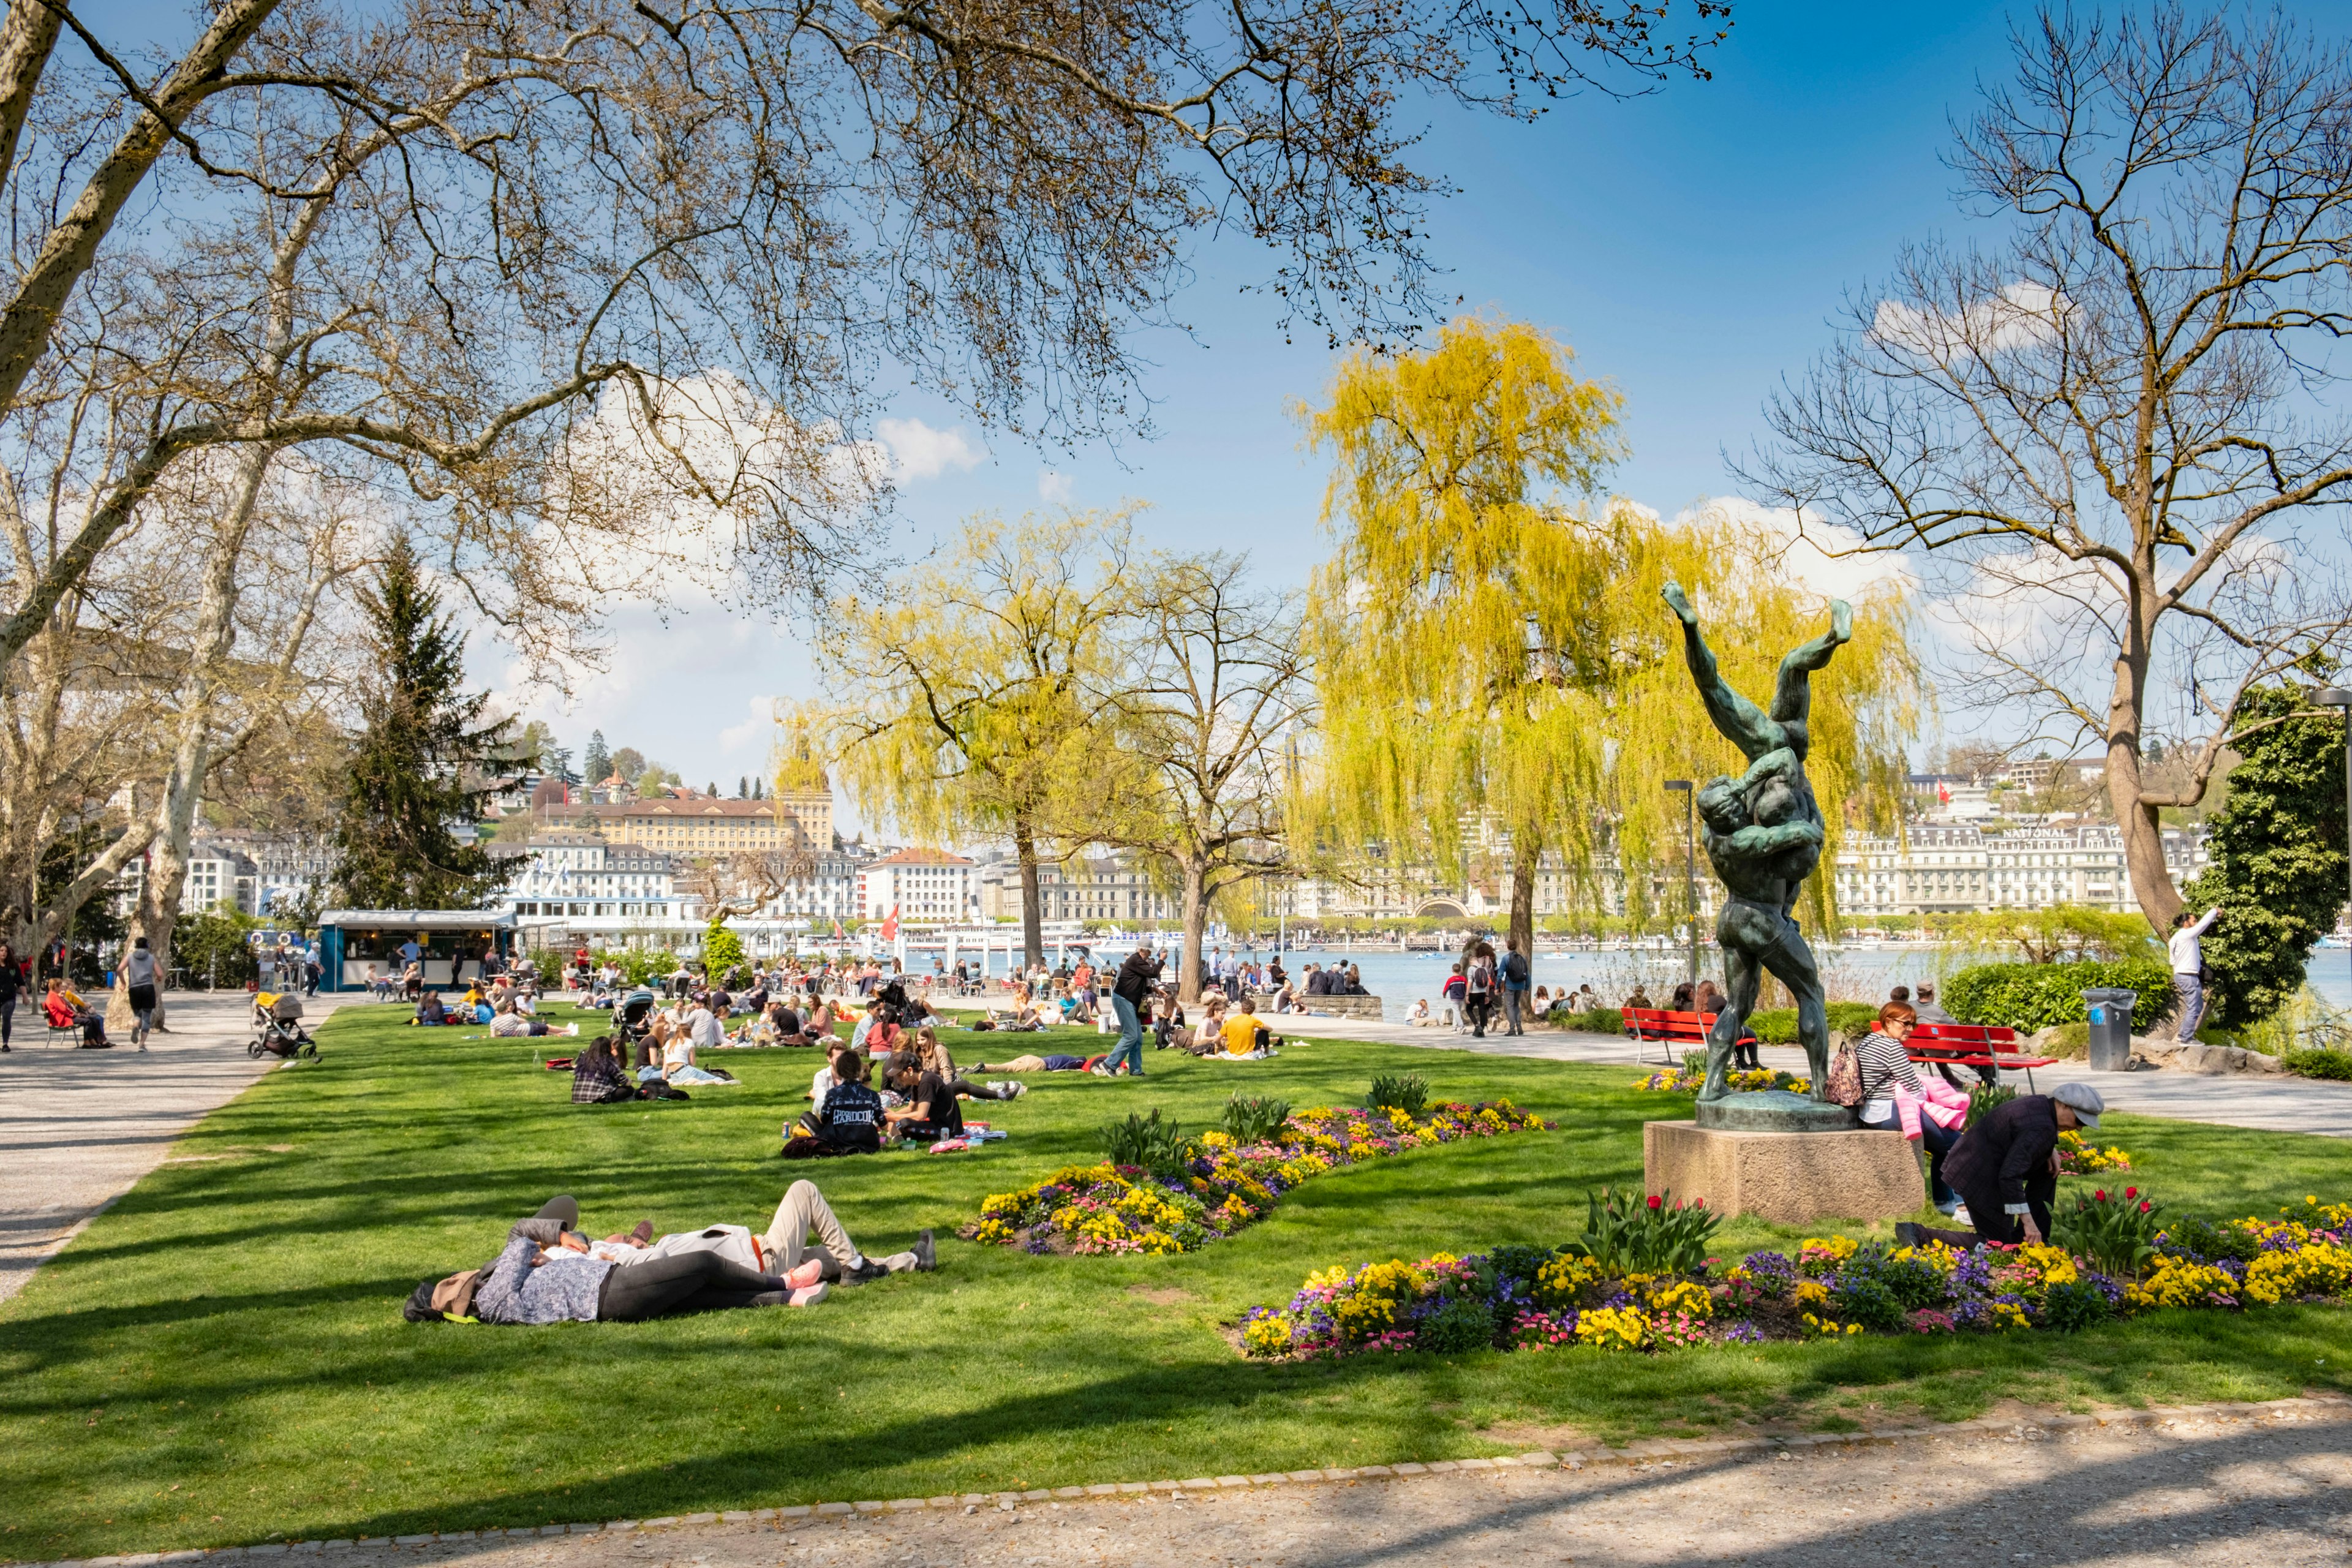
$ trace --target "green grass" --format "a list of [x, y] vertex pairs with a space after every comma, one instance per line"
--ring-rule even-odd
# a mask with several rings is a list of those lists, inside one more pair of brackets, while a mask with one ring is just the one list
[[[1813, 1427], [1899, 1416], [1964, 1419], [2008, 1398], [2061, 1406], [2277, 1396], [2336, 1386], [2352, 1352], [2352, 1314], [2330, 1309], [2158, 1316], [2088, 1333], [1731, 1347], [1644, 1359], [1580, 1351], [1268, 1366], [1239, 1360], [1220, 1329], [1253, 1304], [1286, 1300], [1312, 1267], [1563, 1237], [1580, 1221], [1587, 1187], [1641, 1180], [1640, 1123], [1682, 1107], [1626, 1088], [1635, 1070], [1322, 1041], [1250, 1065], [1150, 1053], [1145, 1081], [1040, 1076], [1024, 1100], [976, 1109], [1014, 1135], [970, 1156], [896, 1155], [788, 1165], [774, 1157], [780, 1121], [798, 1110], [815, 1052], [730, 1053], [743, 1085], [677, 1104], [574, 1109], [565, 1076], [531, 1068], [527, 1046], [401, 1027], [395, 1009], [358, 1006], [325, 1026], [323, 1062], [273, 1073], [215, 1115], [0, 1312], [0, 1450], [7, 1454], [0, 1556], [22, 1559], [672, 1514], [706, 1510], [1475, 1456], [1548, 1443], [1699, 1433], [1748, 1423]], [[1200, 1254], [1163, 1259], [1041, 1258], [951, 1239], [981, 1198], [1091, 1154], [1096, 1124], [1156, 1105], [1192, 1127], [1211, 1124], [1234, 1087], [1313, 1105], [1354, 1101], [1377, 1071], [1420, 1071], [1439, 1098], [1511, 1098], [1560, 1121], [1562, 1130], [1433, 1149], [1324, 1176], [1292, 1194], [1266, 1223]], [[864, 1247], [886, 1253], [936, 1227], [942, 1269], [841, 1292], [816, 1309], [536, 1329], [406, 1325], [398, 1307], [417, 1280], [484, 1261], [514, 1219], [569, 1190], [600, 1234], [649, 1216], [664, 1229], [723, 1220], [762, 1226], [785, 1184], [816, 1178]], [[2116, 1115], [2101, 1132], [2138, 1157], [2134, 1181], [2189, 1211], [2253, 1213], [2343, 1187], [2343, 1143]], [[960, 1059], [1102, 1041], [1078, 1033], [953, 1038]], [[1798, 1235], [1746, 1219], [1721, 1234], [1725, 1257]]]

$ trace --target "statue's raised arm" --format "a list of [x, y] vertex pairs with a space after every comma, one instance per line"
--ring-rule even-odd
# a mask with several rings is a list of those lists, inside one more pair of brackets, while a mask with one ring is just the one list
[[1685, 658], [1699, 693], [1715, 727], [1752, 761], [1788, 744], [1782, 726], [1723, 680], [1716, 660], [1698, 630], [1696, 612], [1678, 583], [1668, 582], [1662, 595], [1683, 625]]

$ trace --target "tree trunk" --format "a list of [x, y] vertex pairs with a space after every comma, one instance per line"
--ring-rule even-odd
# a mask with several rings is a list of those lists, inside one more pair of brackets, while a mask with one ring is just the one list
[[1528, 984], [1532, 990], [1535, 954], [1533, 902], [1543, 847], [1541, 837], [1531, 827], [1524, 827], [1513, 837], [1515, 853], [1507, 938], [1516, 942], [1519, 952], [1527, 959], [1530, 971]]
[[1186, 1005], [1198, 1005], [1205, 973], [1203, 947], [1208, 910], [1205, 869], [1199, 862], [1188, 861], [1182, 864], [1182, 895], [1183, 949], [1179, 972], [1179, 1001]]
[[2161, 938], [2184, 905], [2164, 859], [2159, 808], [2145, 803], [2140, 751], [2150, 639], [2142, 609], [2147, 595], [2136, 590], [2131, 608], [2133, 626], [2116, 665], [2107, 724], [2105, 780], [2136, 901]]
[[1043, 963], [1042, 915], [1042, 896], [1039, 885], [1037, 852], [1034, 834], [1024, 819], [1015, 819], [1013, 837], [1022, 886], [1022, 913], [1024, 969]]

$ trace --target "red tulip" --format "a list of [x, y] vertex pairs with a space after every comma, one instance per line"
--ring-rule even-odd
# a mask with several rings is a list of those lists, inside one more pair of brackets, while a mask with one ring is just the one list
[[2107, 1200], [2107, 1194], [2104, 1190], [2095, 1191], [2095, 1200], [2102, 1203]]
[[2136, 1186], [2126, 1189], [2125, 1196], [2127, 1200], [2138, 1198], [2138, 1194]]
[[2142, 1201], [2139, 1205], [2139, 1212], [2145, 1214], [2152, 1211], [2152, 1204], [2147, 1201]]
[[1659, 1195], [1653, 1194], [1647, 1197], [1647, 1206], [1654, 1211], [1662, 1208], [1662, 1201]]
[[1693, 1201], [1693, 1206], [1701, 1209], [1705, 1208], [1705, 1199], [1702, 1197]]

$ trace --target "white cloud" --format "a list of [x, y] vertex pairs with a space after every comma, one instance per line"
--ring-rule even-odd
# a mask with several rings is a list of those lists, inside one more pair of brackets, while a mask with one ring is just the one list
[[1957, 311], [1924, 308], [1882, 300], [1874, 314], [1871, 337], [1895, 348], [1942, 362], [1969, 357], [1982, 358], [2056, 340], [2063, 315], [2071, 308], [2063, 296], [2042, 285], [2020, 282], [2003, 286], [1993, 296], [1971, 302]]
[[717, 737], [721, 753], [736, 754], [747, 744], [755, 741], [764, 741], [773, 730], [776, 698], [770, 696], [753, 696], [746, 700], [750, 716], [742, 722], [721, 729]]
[[1913, 561], [1895, 552], [1864, 552], [1863, 535], [1852, 529], [1800, 515], [1794, 509], [1768, 507], [1739, 496], [1711, 500], [1677, 516], [1677, 522], [1706, 521], [1727, 523], [1759, 534], [1788, 576], [1808, 591], [1829, 597], [1851, 600], [1868, 597], [1874, 590], [1887, 588], [1916, 595], [1921, 579]]
[[960, 426], [943, 430], [932, 427], [919, 418], [880, 420], [876, 428], [892, 458], [896, 477], [902, 482], [920, 482], [940, 477], [950, 468], [966, 472], [985, 459], [988, 452]]
[[1075, 495], [1075, 480], [1071, 476], [1048, 468], [1040, 468], [1037, 480], [1037, 491], [1042, 500], [1052, 505], [1066, 506], [1071, 503]]

